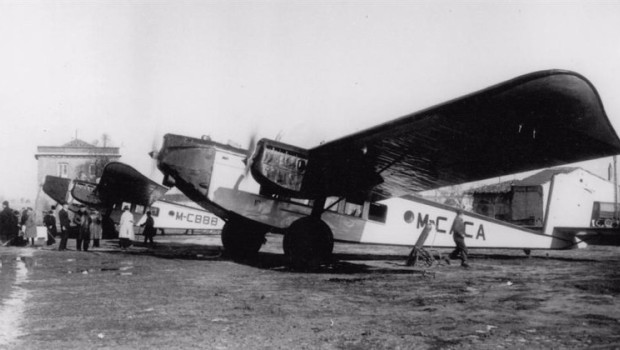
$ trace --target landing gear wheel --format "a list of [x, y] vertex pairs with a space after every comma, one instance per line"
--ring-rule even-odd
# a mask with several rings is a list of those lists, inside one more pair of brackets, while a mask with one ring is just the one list
[[222, 243], [227, 254], [234, 259], [245, 259], [254, 258], [257, 254], [261, 247], [265, 242], [265, 232], [260, 232], [260, 229], [239, 221], [231, 220], [224, 225], [221, 235]]
[[296, 270], [312, 270], [317, 268], [322, 264], [330, 261], [334, 243], [333, 239], [333, 235], [328, 225], [320, 219], [312, 217], [305, 217], [295, 221], [286, 231], [283, 242], [283, 248], [288, 262], [291, 267]]

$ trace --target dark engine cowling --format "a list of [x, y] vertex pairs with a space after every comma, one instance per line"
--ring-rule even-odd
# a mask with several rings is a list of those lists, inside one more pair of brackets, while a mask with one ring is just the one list
[[306, 197], [303, 193], [303, 185], [308, 163], [308, 151], [298, 147], [267, 139], [261, 139], [257, 145], [256, 151], [252, 158], [251, 170], [253, 176], [262, 187], [262, 191], [270, 193], [279, 194], [291, 197]]

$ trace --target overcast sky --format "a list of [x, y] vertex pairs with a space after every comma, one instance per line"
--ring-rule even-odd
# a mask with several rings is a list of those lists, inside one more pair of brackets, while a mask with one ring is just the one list
[[[122, 160], [148, 175], [156, 176], [147, 154], [167, 132], [194, 136], [209, 135], [221, 143], [232, 139], [245, 147], [252, 132], [271, 139], [281, 132], [283, 142], [310, 147], [489, 86], [534, 71], [553, 68], [573, 70], [586, 76], [597, 88], [614, 127], [620, 129], [620, 2], [486, 2], [438, 1], [420, 2], [350, 1], [346, 2], [304, 1], [231, 2], [227, 1], [0, 1], [0, 196], [36, 196], [36, 145], [62, 145], [76, 136], [89, 143], [107, 132], [115, 146], [121, 146]], [[590, 167], [604, 177], [609, 159]]]

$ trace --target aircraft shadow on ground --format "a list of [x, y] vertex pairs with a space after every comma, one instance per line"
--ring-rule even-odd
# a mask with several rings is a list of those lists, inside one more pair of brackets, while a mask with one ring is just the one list
[[[128, 253], [134, 255], [144, 255], [167, 259], [217, 261], [233, 261], [240, 264], [261, 269], [288, 272], [299, 272], [289, 268], [284, 254], [267, 252], [260, 252], [254, 257], [243, 259], [234, 259], [226, 255], [221, 246], [217, 245], [204, 245], [185, 243], [167, 243], [156, 243], [155, 247], [149, 248], [141, 243], [134, 244], [136, 247], [148, 249], [130, 250], [124, 252], [118, 251], [118, 253]], [[332, 263], [323, 265], [317, 269], [304, 271], [318, 273], [343, 274], [427, 274], [428, 266], [410, 267], [405, 265], [406, 256], [402, 255], [359, 253], [334, 253]], [[532, 259], [537, 259], [576, 262], [597, 262], [597, 260], [580, 258], [539, 256], [530, 256], [514, 254], [469, 254], [470, 260], [489, 260], [518, 261]], [[376, 267], [366, 262], [384, 261], [391, 267], [387, 268]], [[449, 253], [444, 253], [442, 257], [446, 257]]]
[[[267, 252], [260, 252], [254, 257], [243, 259], [234, 259], [226, 255], [221, 246], [180, 243], [156, 243], [155, 247], [150, 248], [141, 243], [134, 244], [134, 248], [147, 248], [143, 249], [116, 250], [109, 252], [115, 254], [125, 254], [149, 256], [166, 259], [217, 261], [232, 261], [244, 265], [261, 269], [285, 272], [300, 272], [289, 268], [284, 254]], [[418, 274], [425, 275], [427, 271], [405, 266], [406, 256], [378, 254], [365, 254], [333, 254], [333, 262], [321, 266], [317, 269], [302, 271], [313, 273], [344, 274]], [[391, 261], [390, 265], [395, 267], [385, 268], [380, 268], [361, 263], [361, 261]], [[359, 264], [351, 261], [360, 261]]]

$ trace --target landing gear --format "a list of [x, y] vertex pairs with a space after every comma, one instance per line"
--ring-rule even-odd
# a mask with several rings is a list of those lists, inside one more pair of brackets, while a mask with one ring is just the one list
[[300, 270], [310, 270], [315, 269], [323, 263], [330, 261], [334, 243], [332, 231], [327, 224], [318, 218], [312, 216], [308, 216], [297, 220], [288, 228], [285, 234], [283, 242], [283, 249], [288, 262], [293, 269]]
[[261, 230], [255, 226], [247, 224], [241, 221], [231, 220], [224, 225], [221, 235], [222, 243], [227, 254], [234, 259], [247, 259], [255, 257], [263, 244], [265, 243], [265, 236], [266, 232], [261, 232]]

